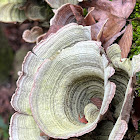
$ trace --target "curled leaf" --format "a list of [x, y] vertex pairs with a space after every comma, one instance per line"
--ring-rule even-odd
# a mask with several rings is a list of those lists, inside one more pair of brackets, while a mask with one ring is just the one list
[[122, 58], [126, 58], [127, 57], [129, 52], [130, 52], [130, 50], [132, 43], [133, 35], [132, 24], [129, 24], [126, 29], [125, 33], [124, 34], [120, 40], [119, 43], [118, 43], [121, 49], [121, 54]]
[[96, 23], [95, 20], [92, 15], [92, 11], [94, 10], [94, 7], [91, 7], [87, 14], [85, 18], [84, 18], [86, 26], [88, 26], [92, 25]]
[[125, 32], [126, 28], [124, 29], [120, 32], [116, 34], [110, 39], [106, 42], [105, 41], [104, 45], [105, 51], [108, 47], [109, 46], [112, 44], [113, 44], [113, 42]]
[[91, 35], [93, 40], [95, 40], [99, 41], [103, 40], [103, 33], [104, 27], [106, 24], [108, 20], [108, 19], [104, 20], [103, 20], [92, 25], [91, 26]]
[[[125, 18], [127, 19], [132, 12], [135, 6], [136, 0], [129, 0], [131, 1], [123, 0], [125, 1], [119, 0], [115, 0], [111, 1], [105, 0], [100, 0], [94, 1], [96, 0], [93, 0], [89, 1], [84, 1], [81, 3], [80, 4], [81, 6], [86, 7], [96, 7], [97, 11], [98, 9], [102, 11], [102, 15], [104, 11], [105, 16], [106, 15], [105, 11], [106, 12], [112, 13], [110, 14], [121, 18]], [[103, 16], [99, 14], [101, 14], [100, 12], [98, 13], [99, 17], [98, 18], [102, 17]]]
[[94, 7], [96, 8], [92, 11], [92, 15], [96, 21], [100, 21], [99, 22], [103, 20], [108, 19], [108, 22], [107, 22], [103, 31], [103, 38], [102, 43], [103, 41], [103, 47], [105, 44], [105, 48], [110, 47], [105, 43], [110, 40], [111, 40], [112, 37], [116, 36], [122, 29], [125, 25], [126, 24], [126, 20], [129, 16], [133, 10], [135, 6], [136, 0], [129, 0], [131, 1], [124, 0], [126, 1], [118, 0], [109, 1], [99, 0], [96, 1], [94, 0], [90, 1], [85, 1], [81, 3], [81, 6], [86, 7]]

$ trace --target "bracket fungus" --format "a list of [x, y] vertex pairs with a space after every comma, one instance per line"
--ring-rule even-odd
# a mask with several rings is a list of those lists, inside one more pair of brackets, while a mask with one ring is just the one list
[[43, 34], [43, 29], [41, 27], [35, 26], [30, 30], [25, 30], [23, 33], [22, 38], [27, 42], [32, 43], [36, 42], [36, 41], [39, 36]]
[[50, 19], [52, 15], [52, 11], [51, 10], [47, 4], [45, 5], [40, 2], [38, 2], [35, 0], [1, 0], [0, 3], [0, 21], [4, 22], [9, 23], [23, 22], [28, 19], [28, 20], [39, 21], [44, 22], [42, 21], [48, 20]]
[[26, 20], [26, 17], [23, 9], [21, 10], [20, 8], [25, 4], [26, 0], [1, 0], [0, 3], [0, 21], [5, 22], [22, 22]]
[[76, 4], [75, 5], [79, 3], [77, 2], [81, 2], [84, 0], [56, 0], [58, 1], [54, 0], [45, 0], [51, 7], [56, 9], [60, 7], [64, 4], [68, 3], [72, 4]]
[[[134, 57], [131, 62], [129, 59], [121, 60], [121, 52], [119, 46], [115, 45], [109, 47], [106, 54], [101, 46], [100, 42], [91, 40], [91, 26], [83, 26], [72, 23], [63, 27], [53, 34], [51, 34], [45, 39], [39, 42], [25, 57], [22, 67], [22, 73], [17, 82], [17, 88], [15, 93], [12, 98], [11, 103], [13, 107], [18, 113], [15, 113], [12, 117], [10, 125], [10, 139], [19, 140], [30, 139], [34, 140], [41, 139], [46, 139], [39, 134], [42, 132], [51, 137], [66, 139], [70, 137], [77, 137], [94, 130], [107, 112], [111, 103], [115, 108], [115, 117], [117, 120], [108, 139], [121, 140], [123, 137], [127, 129], [127, 123], [129, 119], [129, 116], [132, 103], [131, 104], [126, 100], [132, 102], [133, 98], [131, 83], [132, 83], [132, 78], [136, 72], [140, 70], [139, 66], [140, 60], [140, 55]], [[119, 103], [119, 99], [121, 99], [121, 108]], [[125, 72], [123, 77], [120, 72]], [[116, 90], [117, 95], [114, 94]], [[124, 87], [124, 89], [119, 89]], [[116, 69], [116, 73], [114, 73]]]
[[107, 49], [107, 55], [111, 61], [115, 70], [115, 74], [109, 79], [116, 84], [116, 92], [114, 97], [112, 101], [112, 106], [114, 106], [114, 116], [117, 120], [109, 137], [109, 140], [116, 139], [123, 139], [124, 136], [128, 128], [128, 123], [130, 116], [130, 112], [132, 108], [133, 100], [134, 96], [133, 89], [133, 77], [135, 77], [136, 72], [140, 71], [140, 55], [134, 56], [132, 59], [132, 61], [127, 58], [125, 58], [121, 59], [121, 50], [119, 46], [120, 45], [114, 44]]

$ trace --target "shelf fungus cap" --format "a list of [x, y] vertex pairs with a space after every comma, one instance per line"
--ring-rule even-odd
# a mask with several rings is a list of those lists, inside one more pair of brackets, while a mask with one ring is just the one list
[[[23, 119], [19, 121], [19, 117], [13, 116], [11, 121], [10, 128], [10, 136], [15, 140], [24, 140], [23, 132], [26, 137], [30, 138], [28, 131], [22, 131], [20, 121], [22, 121], [23, 128], [27, 130], [31, 129], [29, 124], [25, 126], [23, 122], [28, 120], [26, 119], [31, 118], [34, 125], [35, 139], [40, 139], [39, 130], [47, 135], [54, 138], [60, 138], [65, 139], [76, 136], [80, 136], [93, 130], [96, 128], [97, 124], [102, 118], [103, 115], [108, 111], [109, 105], [111, 101], [114, 96], [116, 87], [114, 83], [108, 80], [114, 73], [114, 69], [109, 63], [104, 53], [100, 42], [94, 41], [91, 40], [91, 30], [89, 26], [83, 26], [72, 23], [67, 25], [63, 27], [55, 33], [50, 35], [49, 37], [41, 41], [36, 45], [32, 51], [27, 54], [24, 60], [22, 67], [22, 73], [19, 78], [17, 82], [17, 88], [15, 93], [12, 98], [11, 103], [15, 110], [20, 114]], [[85, 115], [86, 123], [81, 122], [79, 118], [83, 117]], [[97, 100], [97, 104], [91, 101], [91, 99]], [[98, 101], [102, 102], [100, 108], [98, 105]]]
[[84, 0], [56, 0], [58, 1], [54, 0], [46, 0], [46, 1], [51, 7], [56, 9], [67, 3], [73, 4], [77, 5], [75, 4], [78, 4], [78, 2], [82, 2]]
[[114, 116], [115, 116], [117, 120], [110, 134], [109, 139], [110, 140], [122, 140], [128, 128], [128, 123], [130, 116], [130, 112], [132, 108], [134, 92], [133, 94], [133, 77], [135, 77], [136, 72], [139, 72], [140, 70], [140, 55], [137, 55], [133, 56], [132, 61], [130, 59], [126, 58], [121, 59], [121, 50], [118, 44], [114, 44], [109, 47], [108, 46], [107, 53], [108, 57], [111, 61], [116, 72], [115, 73], [110, 80], [114, 82], [116, 85], [116, 91], [112, 104], [115, 108], [114, 112]]
[[38, 37], [43, 34], [43, 29], [42, 28], [38, 26], [34, 26], [31, 30], [25, 30], [23, 33], [22, 38], [27, 42], [32, 43], [37, 42]]
[[22, 5], [23, 7], [24, 5], [26, 1], [27, 0], [9, 0], [11, 1], [7, 0], [1, 0], [0, 3], [0, 21], [3, 22], [9, 23], [18, 22], [22, 22], [26, 20], [27, 19], [26, 17], [23, 9], [21, 9]]
[[[32, 116], [22, 114], [18, 113], [15, 113], [11, 118], [11, 122], [9, 130], [10, 138], [8, 139], [13, 140], [25, 140], [29, 139], [36, 140], [44, 140], [44, 138], [40, 136], [40, 132], [41, 132], [34, 120]], [[47, 140], [46, 138], [45, 140]]]

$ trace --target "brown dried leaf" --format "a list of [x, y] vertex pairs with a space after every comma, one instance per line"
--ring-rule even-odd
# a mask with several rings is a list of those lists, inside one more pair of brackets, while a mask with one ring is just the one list
[[121, 49], [121, 54], [122, 58], [126, 58], [127, 57], [131, 47], [132, 43], [133, 35], [132, 24], [129, 24], [126, 29], [126, 30], [124, 34], [120, 40], [119, 43], [118, 43]]
[[[94, 40], [101, 41], [104, 47], [107, 48], [109, 43], [110, 46], [110, 42], [113, 43], [116, 38], [123, 33], [122, 29], [125, 25], [126, 24], [126, 20], [133, 10], [135, 5], [136, 0], [125, 1], [117, 0], [112, 1], [104, 0], [92, 0], [90, 1], [85, 1], [80, 4], [81, 6], [89, 8], [89, 12], [85, 18], [84, 18], [83, 14], [83, 10], [80, 6], [68, 4], [66, 4], [60, 8], [55, 12], [55, 15], [51, 21], [51, 25], [65, 25], [72, 22], [75, 22], [81, 25], [87, 25], [87, 26], [91, 25], [92, 27], [92, 39]], [[102, 23], [106, 20], [108, 19], [107, 23], [105, 24]], [[95, 20], [100, 22], [95, 24]]]
[[120, 32], [119, 32], [116, 34], [110, 39], [106, 42], [104, 44], [105, 51], [109, 45], [110, 46], [119, 36], [120, 36], [125, 32], [126, 28], [124, 29]]
[[84, 19], [84, 21], [86, 25], [87, 26], [92, 25], [96, 23], [95, 20], [92, 15], [92, 11], [94, 10], [94, 7], [91, 7], [88, 13]]
[[136, 2], [136, 0], [129, 0], [131, 1], [123, 0], [125, 1], [119, 0], [115, 0], [111, 1], [105, 0], [92, 0], [91, 2], [87, 1], [81, 3], [80, 5], [84, 7], [94, 7], [96, 8], [92, 11], [92, 15], [96, 21], [100, 21], [99, 22], [103, 20], [108, 19], [108, 21], [105, 26], [103, 32], [103, 40], [102, 39], [103, 47], [105, 43], [121, 31], [124, 26], [125, 26], [126, 22], [126, 17], [127, 19], [133, 10]]
[[73, 14], [75, 17], [77, 24], [82, 25], [84, 25], [84, 22], [83, 11], [81, 7], [78, 8], [74, 5], [70, 5], [71, 11], [72, 9]]
[[108, 41], [110, 39], [115, 35], [120, 32], [123, 27], [125, 26], [126, 22], [124, 19], [118, 18], [114, 16], [110, 15], [109, 17], [108, 15], [108, 21], [105, 26], [103, 32], [103, 38], [105, 39], [104, 42], [104, 43]]
[[[96, 7], [96, 9], [100, 9], [118, 17], [125, 18], [125, 19], [129, 17], [129, 16], [132, 12], [135, 6], [136, 0], [115, 0], [111, 1], [107, 0], [92, 0], [88, 1], [85, 1], [79, 4], [83, 7]], [[99, 14], [99, 18], [103, 16]]]
[[86, 118], [85, 119], [85, 115], [82, 117], [81, 118], [79, 114], [78, 120], [82, 123], [83, 123], [87, 124], [88, 122]]
[[91, 25], [91, 34], [92, 40], [96, 40], [99, 41], [103, 40], [103, 37], [102, 36], [104, 27], [107, 21], [108, 20], [103, 20], [99, 22], [98, 22], [95, 24]]
[[121, 31], [121, 30], [125, 25], [126, 24], [126, 20], [122, 18], [115, 16], [108, 12], [100, 10], [101, 9], [95, 9], [92, 13], [92, 14], [95, 19], [96, 20], [100, 22], [106, 20], [104, 19], [108, 19], [107, 23], [106, 23], [104, 28], [102, 37], [103, 37], [102, 43], [103, 41], [103, 47], [105, 43], [109, 40], [115, 35]]

